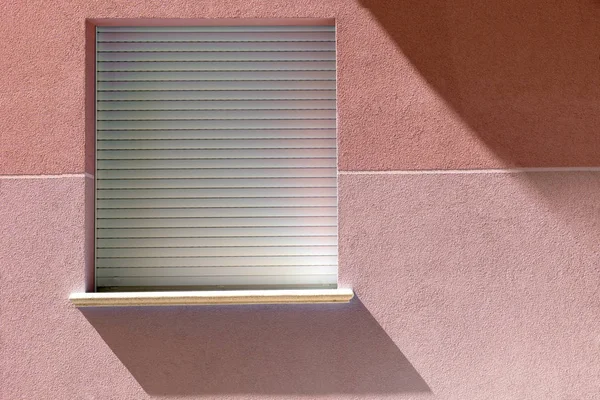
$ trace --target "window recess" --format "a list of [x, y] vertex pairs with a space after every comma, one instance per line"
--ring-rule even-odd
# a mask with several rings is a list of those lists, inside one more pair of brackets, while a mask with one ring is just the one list
[[336, 289], [337, 281], [336, 59], [334, 26], [228, 26], [128, 27], [98, 26], [96, 33], [96, 291], [248, 290], [281, 289]]

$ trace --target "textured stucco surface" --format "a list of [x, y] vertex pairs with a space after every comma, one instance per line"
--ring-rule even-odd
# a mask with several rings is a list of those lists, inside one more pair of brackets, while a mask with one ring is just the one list
[[343, 175], [340, 182], [340, 279], [353, 284], [356, 294], [419, 372], [438, 399], [597, 399], [600, 395], [600, 342], [598, 317], [600, 310], [600, 251], [598, 247], [600, 205], [597, 200], [600, 189], [600, 173], [540, 173], [524, 174]]
[[[0, 399], [141, 399], [150, 398], [257, 399], [441, 399], [445, 400], [600, 399], [600, 204], [600, 172], [580, 172], [488, 173], [343, 174], [339, 181], [340, 285], [354, 288], [358, 298], [349, 305], [315, 306], [183, 307], [77, 310], [68, 301], [68, 294], [91, 286], [93, 185], [82, 176], [0, 178]], [[86, 94], [86, 18], [336, 18], [338, 36], [338, 118], [339, 168], [344, 171], [600, 166], [600, 6], [597, 1], [579, 0], [544, 3], [531, 0], [494, 2], [420, 0], [292, 0], [56, 1], [52, 2], [5, 0], [0, 19], [0, 174], [79, 174], [92, 171], [89, 98]]]
[[301, 0], [151, 1], [102, 1], [64, 0], [52, 2], [8, 0], [3, 2], [0, 53], [0, 174], [69, 173], [85, 170], [85, 18], [229, 18], [234, 17], [279, 18], [298, 17], [335, 18], [338, 28], [338, 96], [340, 151], [340, 170], [472, 168], [506, 166], [600, 166], [600, 135], [596, 135], [600, 119], [600, 63], [597, 52], [600, 42], [600, 6], [595, 1], [579, 0], [549, 4], [532, 1], [476, 2], [461, 0], [447, 4], [438, 0]]
[[600, 392], [600, 343], [598, 315], [600, 311], [600, 254], [597, 247], [599, 206], [595, 195], [600, 189], [600, 173], [466, 174], [414, 175], [342, 175], [340, 181], [340, 284], [353, 287], [359, 299], [348, 305], [120, 308], [77, 310], [67, 300], [69, 292], [84, 289], [84, 178], [0, 179], [0, 247], [2, 300], [0, 328], [1, 398], [90, 399], [194, 398], [235, 399], [307, 398], [316, 399], [407, 399], [430, 398], [449, 400], [478, 399], [597, 399]]

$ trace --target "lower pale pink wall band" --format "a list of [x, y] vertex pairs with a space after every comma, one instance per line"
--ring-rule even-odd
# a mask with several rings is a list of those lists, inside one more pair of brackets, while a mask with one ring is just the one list
[[0, 180], [0, 258], [2, 262], [2, 337], [3, 383], [0, 398], [55, 398], [142, 399], [160, 395], [169, 398], [257, 399], [261, 398], [412, 399], [427, 397], [443, 399], [553, 399], [570, 398], [593, 399], [598, 392], [597, 321], [600, 254], [597, 250], [599, 206], [595, 195], [600, 189], [600, 172], [548, 172], [508, 174], [401, 175], [340, 175], [340, 285], [354, 288], [357, 298], [347, 305], [300, 305], [137, 308], [76, 309], [67, 299], [71, 292], [85, 290], [85, 177]]

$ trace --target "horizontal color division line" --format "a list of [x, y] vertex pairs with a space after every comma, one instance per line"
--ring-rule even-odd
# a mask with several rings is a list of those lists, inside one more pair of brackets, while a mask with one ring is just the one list
[[70, 178], [83, 178], [83, 177], [87, 178], [94, 179], [94, 175], [87, 173], [80, 173], [76, 174], [62, 174], [52, 175], [48, 174], [30, 175], [0, 175], [0, 179], [5, 179], [9, 180], [18, 179], [47, 179]]
[[[600, 172], [600, 167], [531, 167], [529, 168], [497, 169], [476, 169], [454, 170], [401, 170], [379, 171], [338, 171], [338, 175], [434, 175], [438, 174], [442, 175], [447, 174], [501, 174], [524, 173], [564, 172]], [[70, 178], [78, 178], [82, 177], [94, 179], [94, 175], [87, 173], [81, 173], [77, 174], [59, 174], [55, 175], [49, 174], [29, 175], [25, 174], [21, 175], [16, 174], [6, 175], [0, 175], [0, 179], [12, 180], [17, 179], [47, 179]], [[179, 168], [177, 169], [206, 169], [205, 168]], [[291, 167], [287, 169], [300, 168], [298, 167]], [[320, 168], [329, 168], [327, 167], [317, 167]], [[281, 169], [286, 167], [277, 167]], [[158, 170], [163, 168], [154, 168]]]
[[338, 174], [343, 175], [425, 175], [448, 174], [486, 174], [519, 173], [531, 173], [554, 172], [600, 172], [600, 167], [529, 167], [527, 168], [486, 169], [475, 169], [453, 170], [401, 170], [379, 171], [338, 171]]

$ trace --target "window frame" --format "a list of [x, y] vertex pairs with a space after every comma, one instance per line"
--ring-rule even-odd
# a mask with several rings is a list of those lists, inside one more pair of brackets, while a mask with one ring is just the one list
[[[96, 284], [95, 250], [96, 246], [96, 230], [94, 225], [91, 230], [93, 237], [93, 242], [90, 252], [89, 233], [90, 229], [86, 229], [86, 248], [88, 255], [86, 259], [86, 296], [81, 297], [82, 293], [73, 293], [72, 300], [77, 305], [134, 305], [149, 304], [153, 305], [172, 304], [199, 304], [262, 303], [333, 302], [348, 302], [353, 295], [352, 289], [310, 289], [280, 290], [273, 289], [263, 290], [210, 291], [186, 292], [179, 291], [157, 292], [98, 292]], [[224, 25], [251, 26], [264, 25], [275, 26], [298, 25], [335, 25], [335, 19], [291, 18], [289, 19], [87, 19], [86, 24], [87, 45], [86, 50], [86, 160], [86, 171], [94, 170], [93, 181], [93, 199], [91, 207], [93, 211], [93, 225], [96, 220], [96, 189], [95, 185], [96, 161], [96, 71], [96, 26], [220, 26]], [[89, 206], [88, 206], [86, 224], [89, 228]], [[95, 300], [91, 300], [87, 295], [96, 295]], [[156, 293], [162, 293], [157, 298]], [[96, 303], [100, 299], [102, 304]], [[90, 300], [93, 304], [88, 304]]]

